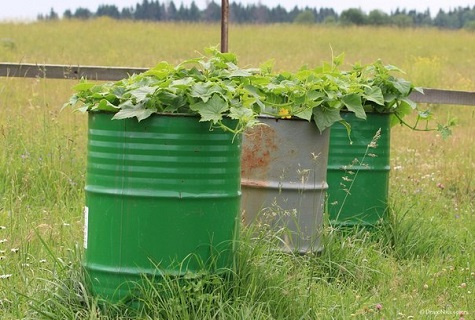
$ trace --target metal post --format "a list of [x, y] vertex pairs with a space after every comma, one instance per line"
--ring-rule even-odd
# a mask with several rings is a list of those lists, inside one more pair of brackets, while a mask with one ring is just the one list
[[227, 0], [222, 0], [222, 4], [221, 27], [221, 52], [228, 52], [228, 28], [229, 8], [229, 1]]

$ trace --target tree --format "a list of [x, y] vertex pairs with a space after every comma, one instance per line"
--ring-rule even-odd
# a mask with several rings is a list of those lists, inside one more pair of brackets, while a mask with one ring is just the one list
[[209, 3], [207, 7], [203, 12], [203, 19], [208, 22], [212, 22], [219, 21], [221, 18], [221, 7], [213, 1]]
[[195, 21], [199, 21], [201, 17], [201, 13], [195, 2], [196, 1], [192, 1], [189, 11], [188, 18], [187, 20], [197, 22]]
[[465, 26], [466, 28], [467, 24], [470, 25], [470, 23], [475, 21], [475, 5], [472, 9], [468, 8], [468, 7], [464, 9], [461, 17], [461, 21], [464, 28]]
[[174, 21], [177, 20], [177, 9], [173, 1], [171, 1], [168, 5], [166, 9], [166, 20]]
[[[441, 28], [449, 28], [453, 29], [468, 28], [472, 26], [471, 22], [475, 20], [475, 7], [459, 7], [448, 12], [440, 10], [432, 20], [429, 9], [419, 13], [415, 10], [397, 9], [389, 15], [379, 10], [372, 10], [368, 15], [360, 9], [352, 8], [343, 11], [340, 16], [331, 8], [314, 8], [306, 7], [302, 10], [297, 5], [292, 9], [288, 11], [280, 5], [270, 8], [264, 5], [258, 0], [253, 1], [258, 4], [243, 5], [237, 1], [230, 1], [230, 21], [234, 23], [320, 23], [329, 24], [340, 23], [344, 25], [363, 25], [368, 24], [378, 26], [392, 24], [400, 27], [423, 26], [435, 26]], [[219, 21], [221, 16], [220, 0], [206, 0], [207, 6], [203, 11], [199, 9], [194, 0], [189, 7], [184, 6], [182, 1], [178, 10], [173, 0], [166, 0], [161, 3], [157, 0], [140, 0], [134, 7], [124, 8], [120, 11], [115, 5], [100, 5], [95, 13], [85, 8], [77, 8], [73, 14], [71, 10], [67, 10], [62, 14], [65, 19], [75, 18], [87, 19], [93, 16], [107, 16], [117, 19], [130, 19], [160, 21], [189, 21], [193, 22], [204, 21], [212, 22]], [[37, 16], [37, 20], [54, 20], [59, 18], [52, 8], [49, 14], [41, 14]]]
[[317, 22], [323, 22], [327, 23], [328, 22], [333, 21], [332, 23], [336, 22], [338, 14], [333, 10], [335, 9], [327, 8], [320, 8], [319, 12], [317, 16]]
[[315, 16], [313, 12], [313, 11], [306, 9], [308, 10], [303, 11], [296, 16], [294, 20], [294, 23], [301, 24], [314, 24], [315, 22]]
[[154, 21], [161, 20], [161, 7], [159, 1], [153, 1], [143, 0], [142, 4], [137, 4], [136, 7], [135, 13], [134, 15], [135, 19], [144, 20], [150, 20]]
[[394, 15], [391, 17], [392, 23], [398, 27], [404, 28], [405, 27], [410, 27], [414, 25], [414, 23], [413, 18], [408, 15], [403, 13], [399, 13], [399, 14]]
[[345, 25], [364, 25], [366, 22], [367, 18], [366, 14], [360, 9], [353, 8], [342, 11], [342, 12], [340, 16], [340, 22]]
[[71, 19], [73, 16], [73, 15], [70, 9], [68, 9], [64, 11], [63, 16], [63, 17], [67, 19]]
[[284, 8], [280, 5], [279, 5], [276, 7], [271, 9], [269, 13], [269, 21], [273, 23], [279, 23], [286, 22], [290, 22], [288, 14], [285, 8]]
[[413, 18], [415, 25], [420, 26], [427, 26], [432, 25], [432, 21], [430, 11], [429, 9], [425, 9], [427, 10], [422, 13], [419, 13], [414, 11], [410, 11], [409, 13]]
[[176, 20], [180, 21], [184, 21], [188, 20], [188, 16], [189, 14], [188, 10], [183, 4], [183, 2], [182, 2], [177, 12], [176, 16]]
[[80, 7], [76, 9], [74, 14], [74, 18], [83, 19], [89, 19], [92, 15], [91, 11], [89, 9]]
[[465, 23], [464, 28], [471, 31], [475, 31], [475, 20], [471, 20], [473, 21], [469, 21]]
[[438, 13], [434, 19], [434, 25], [441, 28], [455, 28], [458, 26], [458, 22], [456, 17], [450, 12], [449, 13], [445, 13], [441, 8]]
[[337, 23], [337, 16], [335, 15], [328, 15], [330, 16], [326, 16], [323, 21], [324, 24], [332, 25]]
[[47, 17], [48, 20], [58, 20], [59, 18], [58, 14], [55, 12], [53, 8], [51, 8], [50, 11], [49, 15]]
[[294, 21], [296, 17], [297, 17], [300, 12], [299, 8], [297, 6], [293, 6], [295, 7], [289, 12], [289, 18], [290, 20], [288, 21]]
[[133, 8], [123, 8], [121, 12], [120, 17], [122, 19], [133, 19], [134, 17]]
[[251, 6], [251, 15], [254, 22], [261, 23], [267, 23], [269, 20], [269, 12], [270, 14], [268, 7], [261, 4], [260, 4], [256, 6], [255, 5]]
[[120, 13], [118, 8], [114, 5], [100, 5], [97, 10], [96, 12], [96, 16], [100, 17], [101, 16], [107, 16], [112, 18], [119, 19], [120, 17]]
[[373, 25], [380, 26], [389, 24], [391, 20], [390, 19], [389, 15], [380, 10], [372, 10], [369, 14], [367, 20], [368, 24]]

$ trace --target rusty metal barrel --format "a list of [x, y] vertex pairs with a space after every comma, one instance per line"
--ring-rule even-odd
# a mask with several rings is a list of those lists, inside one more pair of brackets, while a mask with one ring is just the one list
[[319, 235], [323, 226], [323, 218], [325, 194], [328, 187], [326, 180], [329, 140], [329, 133], [327, 129], [321, 134], [314, 123], [297, 119], [281, 119], [261, 117], [261, 121], [264, 125], [257, 126], [246, 132], [243, 136], [243, 150], [241, 166], [241, 185], [242, 193], [241, 208], [243, 212], [243, 220], [246, 225], [254, 224], [267, 225], [273, 230], [278, 232], [281, 242], [281, 250], [302, 253], [320, 251]]

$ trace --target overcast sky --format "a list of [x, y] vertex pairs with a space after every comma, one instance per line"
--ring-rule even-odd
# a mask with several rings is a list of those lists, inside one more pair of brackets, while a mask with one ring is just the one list
[[[441, 8], [445, 11], [459, 7], [475, 7], [475, 0], [470, 1], [466, 0], [398, 0], [394, 1], [382, 0], [237, 0], [234, 2], [245, 4], [253, 4], [261, 3], [269, 7], [273, 7], [280, 5], [287, 9], [291, 9], [297, 5], [300, 8], [307, 6], [314, 8], [333, 8], [338, 12], [350, 8], [360, 8], [367, 13], [374, 9], [380, 9], [388, 13], [397, 9], [397, 8], [410, 10], [413, 9], [422, 12], [429, 8], [433, 17]], [[87, 8], [92, 11], [95, 12], [100, 4], [113, 4], [120, 8], [127, 7], [133, 7], [143, 0], [32, 0], [0, 0], [0, 20], [35, 20], [38, 14], [47, 14], [52, 8], [61, 16], [67, 8], [73, 11], [78, 7]], [[195, 0], [196, 5], [202, 9], [212, 0]], [[179, 6], [182, 2], [187, 7], [193, 0], [174, 0], [175, 5]], [[160, 3], [168, 2], [168, 0], [159, 0]], [[215, 2], [220, 4], [222, 0], [215, 0]], [[230, 3], [234, 0], [229, 0]]]

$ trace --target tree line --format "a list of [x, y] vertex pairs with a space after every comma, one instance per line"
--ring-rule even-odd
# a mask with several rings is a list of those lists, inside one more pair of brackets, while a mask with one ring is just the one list
[[[280, 5], [270, 8], [261, 4], [242, 5], [242, 3], [230, 2], [229, 19], [231, 23], [254, 23], [259, 24], [272, 23], [329, 24], [352, 25], [394, 26], [401, 27], [423, 27], [432, 26], [442, 28], [455, 29], [466, 28], [475, 30], [475, 7], [459, 7], [446, 12], [440, 9], [433, 19], [428, 8], [425, 12], [418, 12], [414, 10], [399, 9], [388, 14], [380, 10], [373, 10], [367, 13], [357, 8], [351, 8], [343, 11], [339, 14], [332, 8], [314, 8], [306, 7], [301, 9], [296, 6], [291, 10], [287, 10]], [[95, 12], [85, 8], [79, 7], [73, 11], [69, 9], [62, 14], [62, 19], [89, 19], [97, 17], [109, 17], [115, 19], [158, 21], [216, 22], [221, 20], [221, 6], [213, 0], [209, 2], [205, 9], [199, 9], [194, 0], [189, 7], [182, 4], [177, 7], [173, 1], [144, 0], [134, 6], [120, 9], [115, 5], [100, 4]], [[52, 8], [48, 14], [38, 14], [38, 20], [55, 20], [61, 17]]]

